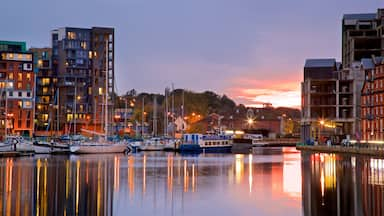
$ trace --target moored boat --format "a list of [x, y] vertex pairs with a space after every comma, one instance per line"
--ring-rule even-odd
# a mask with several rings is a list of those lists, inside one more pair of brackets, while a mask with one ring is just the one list
[[90, 142], [88, 143], [84, 143], [70, 146], [70, 151], [71, 153], [80, 154], [97, 154], [116, 153], [123, 153], [129, 151], [129, 149], [126, 143], [115, 143], [113, 144]]
[[214, 135], [192, 134], [184, 134], [182, 143], [180, 146], [180, 152], [189, 152], [198, 153], [202, 152], [213, 153], [222, 153], [231, 152], [232, 144], [232, 140], [230, 136], [224, 135]]

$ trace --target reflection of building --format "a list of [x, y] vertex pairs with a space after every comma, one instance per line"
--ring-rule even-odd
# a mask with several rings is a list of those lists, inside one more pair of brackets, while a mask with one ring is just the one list
[[16, 133], [21, 135], [32, 136], [34, 119], [33, 101], [34, 83], [33, 58], [32, 53], [27, 52], [25, 42], [20, 42], [0, 41], [0, 80], [1, 102], [1, 133], [5, 133], [5, 119], [7, 119], [7, 133]]
[[3, 215], [111, 215], [113, 210], [113, 199], [114, 187], [118, 187], [118, 170], [120, 167], [117, 159], [110, 159], [101, 161], [90, 158], [83, 160], [69, 160], [61, 158], [62, 159], [37, 159], [35, 162], [29, 161], [36, 168], [32, 170], [30, 166], [24, 166], [18, 161], [11, 159], [2, 159], [3, 166], [0, 167], [0, 213]]
[[384, 197], [383, 195], [384, 187], [384, 161], [382, 160], [357, 157], [343, 156], [331, 154], [315, 154], [305, 153], [303, 156], [302, 170], [303, 188], [302, 195], [304, 215], [383, 215], [384, 209], [382, 205]]
[[302, 84], [302, 136], [303, 142], [311, 138], [313, 139], [318, 138], [345, 135], [355, 136], [359, 129], [359, 115], [360, 93], [363, 80], [363, 73], [360, 69], [360, 64], [356, 63], [351, 69], [341, 70], [341, 65], [333, 59], [308, 59], [305, 64], [304, 71], [304, 80]]

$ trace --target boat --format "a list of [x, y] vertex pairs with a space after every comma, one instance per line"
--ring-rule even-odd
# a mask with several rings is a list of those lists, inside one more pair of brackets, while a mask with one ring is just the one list
[[263, 140], [263, 135], [259, 134], [245, 134], [244, 137], [244, 139], [249, 140], [250, 143], [252, 143], [252, 147], [262, 147], [268, 145], [268, 143], [264, 141]]
[[79, 144], [71, 145], [70, 148], [70, 152], [76, 154], [98, 154], [117, 153], [122, 153], [129, 152], [131, 151], [127, 144], [125, 142], [113, 143], [109, 143], [91, 142], [88, 142]]
[[7, 136], [5, 141], [2, 143], [0, 143], [0, 151], [11, 151], [24, 152], [33, 153], [34, 151], [33, 145], [31, 141], [27, 140], [26, 140], [21, 136]]
[[35, 140], [33, 143], [33, 148], [36, 154], [53, 154], [58, 153], [56, 154], [63, 153], [68, 153], [70, 152], [69, 145], [68, 143], [64, 143], [54, 142], [52, 139], [51, 142], [43, 141], [39, 141]]
[[142, 151], [161, 151], [163, 150], [165, 146], [165, 142], [162, 138], [158, 137], [153, 137], [149, 139], [143, 139], [145, 140], [141, 143], [143, 144], [139, 146], [139, 150]]
[[180, 141], [178, 139], [170, 138], [165, 138], [165, 144], [163, 150], [166, 151], [178, 151], [180, 146]]
[[201, 134], [184, 134], [182, 143], [180, 146], [180, 152], [184, 153], [188, 152], [197, 153], [203, 152], [212, 153], [222, 153], [231, 152], [232, 144], [232, 140], [231, 136], [225, 135], [213, 135], [209, 134], [205, 135]]

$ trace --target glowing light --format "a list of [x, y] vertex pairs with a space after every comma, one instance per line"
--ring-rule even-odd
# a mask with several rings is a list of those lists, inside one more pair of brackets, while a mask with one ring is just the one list
[[248, 118], [250, 119], [247, 119], [247, 123], [250, 125], [251, 125], [255, 122], [254, 121], [252, 118]]

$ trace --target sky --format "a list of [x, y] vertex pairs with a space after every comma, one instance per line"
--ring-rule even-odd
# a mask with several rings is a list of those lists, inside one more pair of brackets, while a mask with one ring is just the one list
[[240, 103], [250, 106], [258, 106], [263, 103], [271, 103], [275, 106], [300, 107], [300, 83], [303, 78], [303, 66], [306, 58], [334, 58], [341, 60], [341, 20], [344, 13], [373, 13], [384, 6], [384, 0], [225, 0], [68, 0], [64, 1], [52, 0], [14, 0], [2, 2], [0, 17], [1, 23], [0, 40], [26, 41], [28, 47], [50, 47], [50, 30], [61, 27], [80, 27], [89, 28], [94, 26], [115, 27], [115, 70], [116, 90], [120, 95], [132, 89], [142, 92], [150, 92], [163, 93], [165, 88], [173, 83], [175, 88], [182, 88], [198, 92], [209, 90], [221, 95], [225, 94]]

